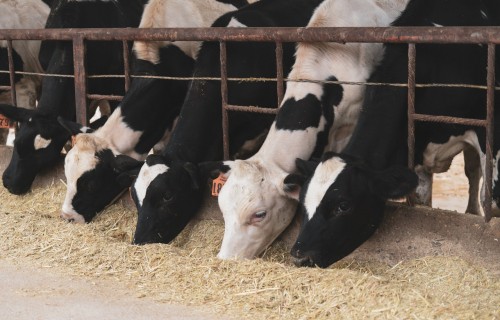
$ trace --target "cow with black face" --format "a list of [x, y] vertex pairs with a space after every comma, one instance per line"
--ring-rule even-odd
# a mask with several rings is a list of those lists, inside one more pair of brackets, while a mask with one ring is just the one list
[[[314, 266], [325, 267], [347, 255], [364, 242], [376, 230], [382, 219], [382, 215], [373, 214], [374, 211], [384, 210], [386, 200], [400, 198], [412, 191], [417, 186], [417, 178], [410, 170], [403, 166], [397, 166], [381, 171], [372, 170], [361, 162], [333, 153], [326, 153], [320, 162], [306, 162], [297, 158], [297, 164], [300, 174], [289, 175], [284, 182], [285, 191], [291, 196], [300, 201], [301, 211], [304, 215], [300, 234], [292, 250], [292, 254], [295, 258], [294, 263], [300, 266]], [[342, 185], [343, 189], [336, 189], [337, 185]], [[365, 195], [372, 194], [371, 198]]]
[[[205, 161], [214, 161], [223, 159], [222, 142], [221, 86], [218, 81], [192, 80], [177, 123], [170, 140], [160, 159], [156, 157], [154, 161], [146, 161], [132, 189], [139, 212], [139, 217], [134, 239], [135, 243], [162, 242], [167, 244], [179, 233], [199, 208], [207, 177], [193, 165]], [[219, 17], [213, 27], [298, 27], [306, 25], [314, 10], [322, 1], [318, 0], [263, 0]], [[227, 63], [228, 77], [274, 77], [276, 73], [275, 44], [264, 43], [228, 42], [227, 47]], [[229, 113], [230, 154], [235, 154], [248, 140], [261, 139], [263, 131], [267, 130], [272, 122], [272, 117], [260, 114], [236, 113]], [[268, 107], [275, 105], [277, 98], [275, 84], [270, 82], [238, 82], [230, 81], [228, 85], [229, 103], [235, 105], [250, 105]], [[219, 43], [203, 42], [195, 67], [194, 77], [220, 77]], [[283, 46], [283, 72], [288, 73], [293, 64], [294, 44], [286, 42]]]
[[[427, 179], [430, 174], [447, 171], [454, 156], [463, 150], [474, 150], [477, 154], [480, 171], [484, 178], [485, 150], [484, 128], [417, 122], [415, 136], [415, 173], [406, 168], [408, 151], [407, 138], [407, 89], [384, 86], [368, 88], [361, 115], [352, 137], [341, 155], [327, 154], [313, 172], [305, 170], [304, 175], [290, 175], [284, 181], [284, 190], [296, 198], [301, 185], [300, 204], [304, 215], [304, 225], [291, 252], [297, 265], [326, 267], [347, 255], [370, 237], [382, 221], [386, 200], [405, 196]], [[417, 55], [416, 82], [425, 84], [436, 83], [486, 85], [486, 46], [469, 45], [416, 44]], [[500, 26], [500, 3], [496, 1], [461, 0], [450, 3], [444, 0], [411, 0], [402, 15], [395, 21], [394, 26]], [[486, 94], [480, 90], [465, 88], [439, 88], [421, 87], [416, 89], [416, 113], [481, 119], [485, 117]], [[384, 58], [370, 80], [379, 83], [399, 83], [407, 81], [407, 46], [403, 44], [387, 44]], [[495, 98], [495, 129], [500, 123], [500, 103]], [[500, 146], [498, 139], [493, 147], [497, 166]], [[482, 203], [488, 206], [492, 199], [485, 199], [482, 191]], [[498, 180], [496, 169], [494, 185]], [[496, 73], [500, 70], [497, 62]], [[495, 57], [498, 63], [500, 54]]]
[[[62, 120], [62, 124], [70, 130], [71, 134], [77, 135], [75, 146], [67, 153], [65, 167], [67, 183], [67, 191], [61, 215], [65, 219], [78, 222], [88, 222], [122, 193], [131, 183], [130, 177], [139, 169], [148, 153], [162, 137], [168, 137], [188, 89], [189, 81], [165, 80], [146, 78], [133, 78], [131, 87], [120, 104], [103, 127], [94, 132], [81, 132], [81, 125]], [[223, 13], [236, 10], [236, 5], [243, 5], [242, 1], [222, 1], [214, 0], [206, 1], [190, 0], [152, 0], [146, 5], [139, 28], [207, 27]], [[188, 77], [192, 75], [194, 62], [197, 57], [201, 42], [136, 41], [133, 47], [135, 55], [133, 74], [144, 76]], [[127, 158], [127, 166], [118, 166], [114, 164], [119, 158], [122, 163]]]
[[[27, 192], [36, 176], [41, 170], [50, 168], [56, 164], [64, 145], [71, 136], [57, 121], [58, 116], [73, 120], [75, 115], [74, 81], [70, 78], [44, 77], [42, 83], [43, 90], [36, 110], [28, 116], [23, 112], [4, 107], [1, 111], [7, 113], [9, 118], [21, 122], [14, 145], [13, 155], [11, 161], [3, 174], [3, 184], [11, 193], [20, 194]], [[124, 27], [134, 27], [138, 25], [142, 10], [143, 1], [113, 1], [99, 0], [77, 1], [60, 0], [53, 4], [46, 26], [47, 28]], [[123, 72], [123, 51], [121, 42], [89, 42], [86, 47], [86, 62], [87, 72], [94, 75], [103, 74], [115, 74]], [[39, 56], [42, 67], [50, 74], [73, 74], [73, 51], [71, 42], [63, 41], [59, 42], [47, 41], [42, 43]], [[123, 79], [98, 79], [88, 80], [88, 90], [93, 93], [104, 94], [123, 94], [124, 84]]]
[[[181, 232], [183, 228], [190, 220], [190, 215], [183, 213], [196, 211], [201, 200], [200, 185], [198, 185], [198, 167], [188, 162], [177, 161], [157, 155], [150, 155], [142, 169], [140, 179], [136, 182], [132, 194], [133, 199], [140, 210], [141, 217], [138, 221], [137, 230], [142, 230], [134, 235], [134, 242], [139, 244], [168, 242]], [[161, 212], [162, 214], [155, 216], [146, 216], [151, 212]], [[149, 220], [154, 218], [154, 224]], [[144, 194], [147, 189], [148, 193]]]

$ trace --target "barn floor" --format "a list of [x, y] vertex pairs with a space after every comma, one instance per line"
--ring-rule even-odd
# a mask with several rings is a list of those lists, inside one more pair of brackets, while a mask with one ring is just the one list
[[43, 320], [64, 319], [80, 320], [95, 319], [135, 319], [139, 320], [172, 319], [223, 319], [221, 315], [216, 315], [200, 307], [190, 307], [161, 303], [145, 297], [140, 298], [131, 293], [133, 289], [113, 281], [85, 278], [66, 275], [46, 266], [41, 268], [24, 263], [22, 264], [0, 260], [0, 282], [2, 286], [0, 293], [0, 307], [2, 311], [2, 319], [30, 320], [35, 319]]
[[[12, 196], [0, 186], [0, 282], [5, 289], [0, 294], [0, 308], [11, 312], [9, 318], [69, 319], [92, 318], [98, 311], [101, 319], [144, 318], [176, 318], [193, 319], [225, 316], [229, 318], [270, 319], [373, 318], [377, 319], [408, 318], [500, 319], [500, 219], [496, 218], [486, 225], [479, 217], [449, 212], [409, 208], [394, 203], [388, 208], [385, 222], [372, 239], [347, 258], [326, 270], [296, 268], [289, 263], [288, 251], [296, 226], [270, 248], [262, 258], [252, 261], [221, 261], [215, 258], [222, 237], [223, 225], [213, 200], [208, 200], [203, 215], [186, 229], [172, 245], [130, 246], [136, 215], [125, 198], [107, 209], [90, 224], [76, 225], [63, 222], [58, 217], [64, 192], [60, 167], [57, 175], [51, 174], [39, 180], [31, 193], [21, 197]], [[5, 166], [5, 158], [10, 159], [8, 148], [0, 151], [0, 172]]]

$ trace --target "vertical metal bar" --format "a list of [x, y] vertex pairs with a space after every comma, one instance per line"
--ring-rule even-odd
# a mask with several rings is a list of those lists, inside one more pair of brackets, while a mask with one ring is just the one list
[[129, 92], [128, 91], [130, 87], [130, 74], [129, 55], [129, 51], [128, 42], [125, 40], [124, 39], [122, 43], [123, 45], [123, 52], [124, 66], [125, 86], [125, 92]]
[[222, 108], [222, 120], [223, 142], [223, 150], [224, 160], [229, 159], [229, 148], [228, 125], [228, 110], [227, 112], [228, 98], [227, 70], [227, 59], [226, 42], [222, 41], [220, 43], [220, 57], [221, 79], [221, 86]]
[[73, 39], [73, 51], [74, 73], [75, 94], [76, 112], [76, 118], [77, 122], [83, 125], [87, 125], [87, 94], [86, 81], [85, 58], [85, 47], [84, 40], [83, 36], [79, 35]]
[[[408, 43], [408, 86], [407, 90], [408, 100], [407, 118], [408, 124], [408, 135], [407, 139], [408, 149], [408, 167], [412, 170], [414, 169], [415, 139], [415, 121], [414, 117], [415, 113], [415, 78], [416, 56], [415, 43]], [[413, 206], [416, 201], [416, 195], [413, 193], [407, 196], [407, 201], [408, 205]]]
[[414, 120], [415, 108], [415, 78], [416, 56], [415, 43], [409, 43], [408, 52], [408, 117], [408, 167], [413, 170], [414, 169], [415, 135], [415, 124]]
[[7, 41], [8, 59], [9, 69], [10, 83], [11, 99], [12, 105], [17, 105], [17, 101], [15, 83], [15, 69], [13, 59], [13, 51], [12, 42], [13, 41], [9, 40]]
[[491, 219], [492, 205], [492, 176], [493, 154], [492, 149], [494, 141], [494, 109], [495, 87], [495, 45], [490, 43], [489, 42], [488, 47], [487, 84], [487, 114], [486, 123], [487, 121], [486, 130], [486, 149], [485, 182], [485, 202], [483, 205], [486, 223]]
[[284, 94], [283, 65], [283, 51], [282, 42], [276, 42], [276, 56], [277, 78], [277, 87], [278, 107], [280, 107], [283, 99]]

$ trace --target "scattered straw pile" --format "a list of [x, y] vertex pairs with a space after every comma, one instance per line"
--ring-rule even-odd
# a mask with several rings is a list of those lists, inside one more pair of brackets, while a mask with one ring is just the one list
[[58, 215], [64, 192], [63, 183], [57, 182], [52, 187], [41, 189], [23, 197], [15, 197], [0, 188], [0, 235], [0, 258], [28, 262], [36, 266], [50, 267], [74, 275], [115, 280], [124, 283], [139, 297], [151, 297], [159, 301], [189, 305], [203, 305], [221, 313], [226, 312], [239, 318], [296, 319], [347, 318], [355, 319], [376, 318], [420, 318], [489, 319], [500, 318], [500, 279], [490, 275], [484, 270], [454, 257], [435, 257], [402, 262], [392, 268], [375, 262], [361, 264], [353, 261], [344, 261], [327, 270], [296, 268], [288, 263], [288, 255], [282, 244], [275, 245], [260, 259], [253, 261], [221, 261], [215, 258], [223, 234], [223, 224], [217, 221], [206, 221], [190, 227], [171, 245], [130, 246], [137, 215], [118, 204], [110, 207], [92, 223], [87, 225], [72, 225], [59, 220]]

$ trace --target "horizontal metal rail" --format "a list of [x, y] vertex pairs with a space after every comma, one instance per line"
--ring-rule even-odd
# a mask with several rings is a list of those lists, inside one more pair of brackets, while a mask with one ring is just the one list
[[500, 27], [364, 27], [348, 27], [332, 28], [328, 27], [312, 28], [259, 28], [250, 27], [246, 28], [162, 28], [140, 29], [134, 28], [120, 29], [116, 28], [100, 29], [85, 28], [77, 29], [0, 29], [0, 39], [11, 40], [66, 40], [71, 41], [77, 37], [82, 37], [87, 40], [116, 40], [120, 41], [127, 40], [174, 41], [253, 41], [276, 42], [374, 42], [397, 43], [429, 43], [500, 44]]

